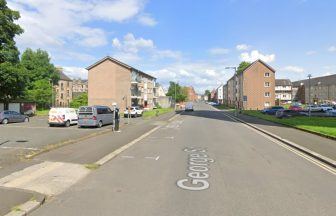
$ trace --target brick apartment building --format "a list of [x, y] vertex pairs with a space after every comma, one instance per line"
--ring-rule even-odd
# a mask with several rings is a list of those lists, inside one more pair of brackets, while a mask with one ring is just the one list
[[196, 101], [197, 99], [197, 95], [193, 87], [191, 85], [190, 87], [186, 87], [187, 95], [188, 98], [186, 99], [189, 101]]
[[150, 109], [154, 107], [154, 101], [156, 97], [155, 93], [156, 83], [156, 78], [115, 59], [111, 57], [107, 56], [87, 68], [88, 72], [88, 101], [89, 105], [104, 105], [111, 106], [115, 101], [122, 110], [131, 105], [139, 105]]
[[73, 97], [72, 88], [73, 90], [73, 83], [72, 79], [71, 79], [63, 73], [62, 68], [57, 68], [58, 73], [60, 74], [60, 78], [57, 85], [54, 86], [54, 90], [55, 94], [54, 99], [54, 106], [57, 107], [69, 107]]
[[[336, 102], [336, 74], [332, 75], [313, 78], [311, 78], [310, 83], [310, 103], [329, 103]], [[306, 79], [305, 80], [301, 80], [293, 82], [292, 81], [293, 87], [293, 100], [296, 101], [303, 103], [309, 103], [309, 81], [310, 80]]]
[[237, 104], [240, 109], [247, 109], [260, 110], [270, 106], [274, 106], [275, 102], [275, 70], [267, 64], [261, 60], [258, 60], [254, 62], [237, 76], [233, 76], [227, 83], [226, 88], [227, 96], [224, 96], [226, 99], [225, 103], [229, 106], [235, 107]]
[[290, 80], [288, 79], [276, 79], [275, 82], [275, 97], [277, 105], [279, 105], [291, 102], [292, 100], [292, 84]]

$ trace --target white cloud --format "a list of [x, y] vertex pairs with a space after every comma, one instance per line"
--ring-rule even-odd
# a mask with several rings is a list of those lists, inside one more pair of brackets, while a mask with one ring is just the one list
[[254, 50], [249, 53], [247, 52], [241, 53], [240, 58], [243, 61], [252, 62], [257, 60], [260, 59], [266, 62], [267, 63], [273, 62], [275, 59], [275, 54], [271, 54], [267, 55], [261, 53], [257, 50]]
[[224, 55], [229, 53], [229, 49], [221, 48], [213, 48], [208, 51], [211, 55]]
[[291, 66], [287, 66], [281, 69], [284, 71], [291, 72], [299, 73], [303, 73], [305, 70], [302, 68], [297, 66], [293, 66], [289, 65]]
[[149, 71], [149, 73], [158, 78], [158, 82], [167, 88], [169, 84], [169, 81], [176, 81], [183, 85], [193, 86], [197, 92], [202, 93], [207, 89], [212, 89], [217, 86], [225, 82], [233, 75], [233, 71], [224, 70], [226, 65], [216, 64], [206, 61], [208, 62], [190, 62], [174, 63], [160, 69], [156, 70]]
[[138, 22], [143, 25], [148, 26], [153, 26], [157, 25], [157, 21], [149, 14], [143, 14], [138, 17]]
[[250, 45], [244, 44], [240, 44], [236, 46], [236, 49], [239, 51], [246, 51], [250, 49], [252, 47]]
[[328, 49], [329, 52], [336, 52], [336, 46], [330, 46]]
[[307, 51], [306, 54], [306, 55], [311, 56], [311, 55], [315, 55], [317, 52], [313, 50], [309, 50], [311, 51]]
[[74, 79], [74, 78], [79, 79], [77, 78], [86, 79], [88, 78], [88, 71], [86, 69], [78, 67], [72, 67], [68, 66], [70, 67], [61, 67], [63, 68], [63, 72], [71, 78]]
[[172, 59], [179, 59], [182, 57], [182, 53], [178, 51], [168, 50], [161, 50], [156, 47], [154, 43], [151, 39], [145, 39], [141, 37], [137, 38], [131, 33], [129, 33], [124, 36], [122, 40], [115, 38], [112, 40], [112, 44], [113, 48], [117, 51], [113, 56], [118, 58], [122, 60], [128, 60], [132, 62], [137, 61], [141, 59], [140, 55], [149, 59], [155, 60], [167, 58]]
[[96, 20], [100, 20], [108, 22], [122, 22], [134, 19], [143, 12], [144, 6], [147, 0], [58, 0], [8, 0], [9, 7], [19, 11], [22, 17], [17, 22], [26, 30], [23, 34], [17, 37], [17, 41], [20, 48], [32, 47], [33, 48], [62, 48], [67, 44], [74, 41], [80, 46], [93, 47], [102, 46], [107, 44], [107, 33], [101, 28], [89, 26], [89, 23]]

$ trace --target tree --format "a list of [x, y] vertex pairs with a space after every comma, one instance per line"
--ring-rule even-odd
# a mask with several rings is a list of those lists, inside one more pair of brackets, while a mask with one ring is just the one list
[[70, 107], [75, 108], [77, 108], [81, 106], [87, 106], [88, 104], [88, 94], [86, 93], [84, 93], [74, 98], [70, 104]]
[[19, 62], [19, 50], [17, 49], [14, 37], [23, 33], [23, 29], [17, 24], [15, 24], [15, 21], [19, 19], [20, 15], [18, 11], [11, 10], [11, 9], [7, 7], [7, 3], [6, 0], [0, 0], [0, 64], [5, 62], [9, 62], [14, 64]]
[[210, 90], [205, 90], [204, 96], [208, 96], [207, 97], [209, 101], [211, 93]]
[[23, 95], [25, 89], [26, 79], [26, 73], [24, 69], [19, 65], [15, 65], [11, 63], [7, 62], [0, 64], [0, 101], [4, 101], [7, 109], [7, 105], [10, 100], [15, 99], [22, 95]]
[[[171, 96], [174, 100], [175, 98], [177, 103], [178, 102], [182, 102], [186, 100], [187, 98], [187, 94], [184, 88], [177, 83], [171, 81], [168, 90], [167, 96]], [[175, 94], [176, 95], [176, 99], [175, 96]], [[176, 94], [175, 93], [176, 91]]]
[[244, 61], [240, 63], [238, 67], [237, 72], [238, 74], [242, 73], [245, 69], [251, 65], [251, 63], [249, 62]]
[[29, 82], [31, 85], [27, 87], [30, 89], [35, 81], [44, 79], [45, 80], [52, 80], [55, 85], [59, 79], [59, 73], [57, 73], [57, 69], [55, 67], [51, 62], [49, 55], [46, 51], [39, 49], [35, 51], [31, 50], [33, 49], [27, 48], [23, 53], [21, 57], [21, 64], [27, 69]]
[[29, 100], [36, 102], [38, 107], [46, 108], [51, 104], [52, 96], [52, 89], [50, 81], [43, 79], [42, 80], [38, 80], [33, 83], [32, 85], [32, 89], [28, 90], [27, 89], [26, 96], [27, 94], [26, 98]]
[[14, 22], [20, 18], [20, 12], [14, 11], [7, 7], [7, 2], [4, 0], [0, 0], [0, 101], [3, 101], [5, 105], [5, 109], [8, 109], [8, 105], [9, 101], [17, 98], [23, 95], [24, 90], [26, 82], [26, 74], [24, 68], [19, 65], [19, 52], [16, 46], [14, 38], [19, 34], [23, 33], [23, 29], [18, 25]]

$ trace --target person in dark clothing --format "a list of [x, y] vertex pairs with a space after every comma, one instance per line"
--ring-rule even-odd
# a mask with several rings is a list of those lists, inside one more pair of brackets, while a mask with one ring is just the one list
[[111, 104], [113, 105], [113, 113], [114, 113], [113, 117], [113, 121], [112, 130], [116, 132], [120, 131], [119, 130], [120, 116], [119, 112], [119, 108], [118, 108], [116, 103]]

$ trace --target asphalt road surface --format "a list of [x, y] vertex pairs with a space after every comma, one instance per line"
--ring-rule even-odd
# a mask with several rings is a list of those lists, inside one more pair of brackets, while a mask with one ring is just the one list
[[163, 126], [94, 172], [64, 193], [51, 199], [31, 215], [83, 215], [146, 216], [150, 215], [161, 216], [178, 216], [189, 215], [193, 216], [214, 215], [250, 216], [255, 215], [294, 215], [310, 216], [335, 215], [336, 209], [336, 176], [332, 173], [248, 128], [228, 118], [221, 112], [213, 111], [207, 104], [196, 104], [195, 112], [183, 113], [167, 125]]

